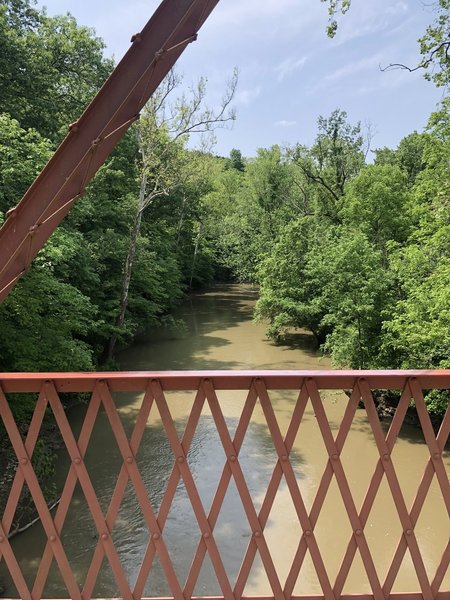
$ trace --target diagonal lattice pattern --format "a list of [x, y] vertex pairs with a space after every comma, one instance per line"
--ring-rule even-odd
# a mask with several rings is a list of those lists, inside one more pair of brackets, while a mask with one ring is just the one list
[[[0, 519], [0, 582], [9, 580], [8, 597], [36, 600], [48, 597], [49, 580], [56, 571], [61, 585], [55, 596], [84, 600], [99, 597], [142, 599], [153, 582], [162, 579], [166, 592], [151, 596], [186, 600], [199, 597], [232, 599], [251, 598], [340, 600], [349, 597], [347, 588], [352, 570], [358, 564], [368, 590], [352, 590], [352, 598], [382, 600], [446, 600], [450, 598], [449, 577], [450, 547], [449, 539], [450, 491], [444, 456], [450, 430], [450, 408], [436, 434], [427, 412], [424, 397], [425, 389], [450, 389], [450, 372], [377, 372], [144, 373], [29, 375], [15, 374], [0, 376], [0, 424], [18, 463]], [[43, 424], [51, 417], [68, 463], [56, 511], [51, 511], [33, 465]], [[394, 456], [410, 404], [414, 403], [427, 453], [413, 502], [406, 498]], [[343, 453], [355, 427], [355, 419], [366, 428], [376, 458], [362, 502], [356, 501]], [[41, 549], [33, 571], [10, 537], [12, 523], [26, 491], [33, 502], [42, 532]], [[387, 569], [380, 569], [370, 541], [374, 534], [370, 527], [373, 508], [382, 493], [390, 495], [400, 534], [392, 548]], [[98, 442], [96, 431], [99, 422], [111, 430], [120, 462], [106, 503], [95, 484], [95, 476], [87, 454]], [[288, 495], [299, 536], [290, 563], [279, 569], [283, 548], [271, 546], [278, 497]], [[432, 490], [439, 495], [443, 517], [438, 528], [448, 534], [437, 559], [432, 561], [416, 530]], [[332, 574], [328, 549], [337, 533], [329, 528], [324, 545], [321, 523], [333, 485], [345, 514], [348, 537], [344, 552], [336, 558], [338, 569]], [[84, 534], [94, 540], [86, 569], [80, 572], [73, 541], [65, 530], [70, 516], [82, 502], [89, 514], [92, 530]], [[308, 420], [323, 447], [324, 459], [311, 499], [307, 485], [308, 464], [302, 465], [299, 449]], [[120, 538], [123, 507], [130, 489], [134, 495], [140, 539], [130, 543], [133, 550], [133, 569], [124, 558]], [[37, 393], [34, 415], [25, 434], [16, 424], [12, 409], [16, 393]], [[91, 396], [81, 425], [76, 432], [64, 408], [62, 394], [86, 392]], [[396, 410], [388, 428], [380, 421], [375, 404], [380, 390], [394, 390], [400, 394]], [[156, 435], [165, 439], [167, 449], [155, 468], [139, 457], [142, 446], [155, 443]], [[395, 584], [407, 559], [417, 580], [416, 590], [398, 591]], [[241, 508], [242, 523], [232, 516], [225, 525], [220, 522], [231, 489], [236, 490], [232, 501]], [[212, 430], [216, 436], [212, 446], [222, 454], [210, 451], [210, 464], [199, 469], [198, 458]], [[118, 400], [121, 392], [140, 394], [134, 412], [124, 420], [124, 403]], [[342, 406], [338, 422], [327, 413], [329, 391], [344, 390], [334, 401]], [[247, 446], [256, 433], [264, 440], [264, 452], [273, 454], [271, 463]], [[210, 505], [203, 502], [201, 489], [212, 470], [218, 476], [208, 484], [215, 489]], [[303, 594], [303, 572], [307, 563], [318, 584]], [[292, 392], [286, 416], [279, 411], [278, 394]], [[254, 497], [258, 470], [267, 470], [267, 481]], [[181, 417], [185, 397], [180, 392], [193, 392], [193, 401]], [[107, 566], [109, 577], [106, 595], [99, 582]], [[263, 574], [269, 588], [264, 593], [255, 591]], [[181, 541], [187, 535], [194, 549], [191, 556]], [[180, 560], [189, 566], [186, 577], [180, 577]], [[224, 550], [224, 526], [233, 531]], [[191, 519], [176, 516], [187, 504]], [[210, 572], [205, 584], [201, 575], [208, 564]], [[231, 576], [230, 562], [241, 564]], [[245, 536], [241, 550], [235, 539]], [[368, 467], [361, 461], [361, 472]]]

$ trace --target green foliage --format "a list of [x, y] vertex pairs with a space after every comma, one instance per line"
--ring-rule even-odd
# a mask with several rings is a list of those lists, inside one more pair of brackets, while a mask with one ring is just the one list
[[46, 137], [56, 140], [61, 138], [61, 128], [77, 118], [92, 96], [99, 88], [111, 71], [112, 62], [103, 58], [103, 42], [94, 36], [92, 30], [78, 25], [71, 15], [51, 17], [33, 8], [34, 3], [27, 0], [5, 0], [0, 6], [0, 103], [3, 112], [9, 113], [25, 129], [34, 128]]
[[359, 123], [354, 126], [347, 122], [347, 112], [336, 109], [328, 118], [318, 117], [318, 134], [312, 147], [308, 148], [298, 145], [291, 152], [295, 166], [299, 169], [305, 194], [310, 197], [308, 202], [309, 208], [317, 216], [321, 215], [333, 224], [340, 224], [343, 199], [348, 182], [358, 173], [364, 164], [364, 156], [363, 149], [364, 141]]
[[234, 148], [230, 151], [230, 155], [225, 164], [225, 169], [235, 169], [241, 172], [245, 170], [245, 164], [240, 150]]
[[356, 368], [366, 368], [376, 355], [381, 325], [380, 315], [388, 299], [388, 286], [383, 272], [381, 256], [362, 233], [350, 230], [315, 231], [312, 236], [307, 220], [303, 219], [288, 227], [275, 247], [273, 255], [262, 264], [261, 297], [257, 304], [256, 317], [270, 319], [269, 335], [277, 339], [292, 327], [310, 329], [326, 351], [330, 352], [336, 364]]
[[421, 53], [423, 58], [419, 66], [426, 70], [425, 77], [429, 80], [433, 81], [438, 87], [447, 87], [450, 81], [450, 59], [449, 55], [450, 45], [450, 0], [438, 0], [435, 4], [435, 10], [437, 15], [433, 23], [427, 27], [425, 35], [419, 40]]
[[40, 135], [36, 130], [30, 129], [26, 130], [20, 127], [19, 122], [6, 113], [0, 113], [0, 211], [4, 212], [15, 206], [50, 157], [51, 153], [51, 143]]
[[0, 307], [0, 363], [4, 371], [88, 371], [93, 369], [92, 351], [82, 338], [88, 334], [94, 316], [92, 306], [87, 298], [72, 286], [58, 281], [46, 269], [36, 266], [24, 277], [22, 282]]
[[386, 254], [388, 241], [394, 241], [401, 242], [405, 240], [409, 231], [408, 198], [407, 179], [405, 173], [396, 165], [367, 165], [353, 180], [348, 186], [342, 213], [346, 221], [350, 223], [366, 235], [372, 244]]
[[[385, 149], [377, 151], [375, 164], [363, 166], [358, 129], [345, 124], [332, 128], [332, 122], [339, 124], [339, 112], [319, 122], [319, 135], [312, 149], [298, 146], [283, 159], [292, 161], [284, 190], [290, 200], [283, 204], [292, 218], [289, 224], [278, 219], [275, 240], [266, 255], [257, 255], [257, 270], [261, 291], [255, 318], [269, 320], [268, 335], [279, 342], [291, 328], [306, 328], [313, 332], [318, 342], [338, 366], [358, 368], [448, 368], [450, 352], [450, 195], [450, 173], [448, 167], [450, 156], [450, 136], [449, 101], [445, 100], [431, 117], [426, 134], [414, 133], [406, 137], [395, 150]], [[427, 406], [432, 416], [441, 417], [448, 404], [448, 391], [426, 395]], [[340, 184], [339, 173], [346, 173]], [[241, 189], [245, 189], [245, 178], [241, 182]]]
[[327, 33], [330, 38], [332, 38], [336, 35], [338, 24], [335, 16], [339, 13], [344, 14], [348, 11], [351, 5], [351, 0], [321, 0], [321, 2], [328, 4], [329, 22], [327, 29]]
[[376, 157], [375, 164], [380, 165], [396, 165], [406, 173], [408, 178], [408, 184], [413, 185], [418, 175], [425, 167], [425, 160], [424, 153], [427, 145], [428, 135], [415, 132], [402, 139], [397, 149], [393, 150], [388, 148], [379, 149], [375, 151]]

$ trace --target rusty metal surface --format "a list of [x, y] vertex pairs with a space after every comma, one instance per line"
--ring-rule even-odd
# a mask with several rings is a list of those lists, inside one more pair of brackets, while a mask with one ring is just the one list
[[[450, 590], [441, 588], [450, 562], [450, 543], [429, 576], [415, 528], [432, 483], [438, 486], [446, 511], [450, 516], [450, 487], [442, 456], [450, 431], [450, 408], [446, 414], [438, 434], [434, 433], [424, 402], [423, 390], [437, 387], [450, 389], [450, 372], [354, 372], [164, 373], [62, 374], [0, 374], [0, 416], [17, 459], [18, 465], [5, 510], [0, 521], [0, 561], [4, 561], [22, 600], [42, 599], [51, 564], [54, 559], [71, 598], [87, 600], [93, 597], [96, 582], [104, 560], [109, 563], [121, 598], [138, 600], [144, 597], [144, 587], [158, 558], [172, 594], [169, 599], [186, 600], [198, 598], [194, 593], [204, 561], [209, 557], [222, 593], [219, 597], [206, 594], [201, 599], [263, 600], [261, 596], [245, 596], [245, 590], [255, 559], [260, 559], [269, 582], [274, 600], [449, 600]], [[32, 458], [46, 411], [52, 411], [71, 463], [56, 513], [51, 515], [32, 465]], [[16, 558], [8, 537], [23, 485], [28, 486], [40, 517], [47, 541], [34, 582], [30, 585]], [[312, 406], [328, 458], [311, 506], [307, 509], [291, 461], [291, 452], [308, 403]], [[392, 457], [410, 401], [414, 401], [429, 455], [411, 507], [406, 504]], [[107, 510], [103, 512], [84, 460], [99, 410], [104, 411], [120, 452], [120, 469]], [[276, 461], [260, 509], [256, 509], [240, 460], [240, 454], [258, 401], [276, 454]], [[157, 411], [172, 455], [171, 472], [159, 509], [153, 509], [136, 459], [152, 408]], [[341, 457], [359, 402], [363, 403], [378, 456], [369, 484], [360, 507], [354, 500]], [[204, 506], [189, 462], [189, 452], [203, 410], [211, 415], [225, 454], [224, 464], [213, 466], [221, 474], [211, 506]], [[165, 540], [165, 526], [180, 482], [184, 484], [199, 532], [197, 550], [185, 581], [179, 581]], [[98, 539], [90, 567], [83, 581], [77, 580], [69, 562], [61, 535], [75, 489], [79, 485], [90, 511]], [[282, 480], [286, 483], [301, 531], [296, 552], [285, 581], [280, 578], [267, 542], [265, 530]], [[140, 559], [138, 575], [133, 584], [127, 578], [112, 536], [126, 489], [132, 485], [148, 531], [148, 546]], [[226, 494], [232, 481], [237, 490], [251, 534], [238, 574], [233, 581], [228, 575], [215, 536], [215, 529]], [[317, 522], [333, 480], [337, 484], [350, 524], [351, 534], [336, 577], [332, 581], [315, 535]], [[367, 520], [384, 478], [401, 525], [401, 535], [387, 573], [382, 578], [376, 567], [366, 536]], [[70, 391], [90, 389], [91, 397], [80, 433], [75, 436], [58, 395], [70, 381]], [[25, 439], [19, 432], [5, 394], [24, 389], [38, 393], [34, 414]], [[113, 394], [114, 389], [144, 391], [131, 433], [128, 437], [119, 416]], [[166, 398], [167, 390], [197, 390], [183, 433], [180, 438]], [[321, 394], [325, 390], [336, 389], [351, 382], [350, 391], [336, 435], [328, 421]], [[387, 434], [382, 428], [375, 406], [373, 389], [402, 389], [399, 403]], [[246, 396], [234, 434], [229, 431], [217, 390], [243, 390]], [[282, 436], [271, 396], [271, 389], [296, 391], [287, 432]], [[294, 588], [308, 552], [322, 590], [320, 595], [295, 595]], [[392, 591], [404, 557], [409, 552], [419, 584], [416, 592], [402, 593]], [[345, 594], [344, 587], [358, 553], [372, 593]]]
[[0, 231], [0, 302], [6, 297], [74, 203], [82, 194], [86, 186], [131, 125], [138, 117], [141, 109], [189, 43], [195, 40], [199, 30], [219, 0], [164, 0], [142, 31], [132, 37], [132, 46], [77, 122], [70, 126], [68, 135], [18, 205], [7, 213], [6, 221]]

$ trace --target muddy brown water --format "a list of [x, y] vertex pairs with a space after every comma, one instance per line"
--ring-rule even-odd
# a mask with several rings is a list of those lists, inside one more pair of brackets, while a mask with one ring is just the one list
[[[278, 346], [265, 339], [265, 324], [256, 324], [251, 320], [258, 290], [244, 285], [226, 285], [191, 297], [175, 315], [184, 321], [186, 326], [154, 332], [120, 355], [122, 370], [330, 369], [330, 361], [319, 356], [312, 337], [306, 333], [294, 334], [287, 345]], [[276, 461], [274, 449], [262, 411], [257, 404], [240, 455], [240, 460], [256, 509], [261, 506]], [[327, 457], [312, 408], [309, 403], [290, 456], [306, 507], [310, 509], [323, 473]], [[204, 409], [188, 456], [189, 464], [205, 507], [209, 509], [226, 458], [210, 414]], [[173, 463], [173, 459], [158, 413], [153, 409], [136, 459], [155, 512], [159, 508]], [[301, 531], [287, 486], [282, 480], [265, 531], [265, 536], [281, 581], [285, 581], [301, 536]], [[351, 536], [349, 521], [336, 483], [333, 479], [315, 529], [318, 544], [331, 581], [335, 579]], [[358, 509], [361, 505], [377, 460], [376, 448], [364, 410], [358, 409], [342, 455], [342, 462]], [[401, 527], [387, 483], [384, 478], [364, 531], [382, 582], [401, 536]], [[180, 581], [184, 582], [199, 540], [199, 529], [184, 486], [180, 483], [166, 523], [164, 537]], [[135, 583], [149, 540], [148, 531], [129, 484], [112, 533], [125, 572], [131, 584]], [[214, 535], [230, 578], [234, 582], [250, 538], [250, 529], [236, 489], [232, 481], [216, 525]], [[85, 461], [102, 507], [106, 511], [114, 488], [120, 463], [119, 453], [105, 415], [100, 412]], [[449, 520], [440, 491], [435, 478], [415, 530], [429, 578], [433, 577], [449, 537]], [[62, 534], [62, 539], [70, 562], [80, 582], [84, 581], [97, 541], [96, 531], [81, 491], [77, 488]], [[404, 425], [392, 457], [408, 507], [411, 506], [429, 454], [419, 430]], [[38, 524], [11, 541], [28, 583], [34, 580], [45, 543], [42, 526]], [[168, 394], [168, 401], [178, 432], [182, 433], [194, 397], [191, 392]], [[296, 392], [282, 391], [270, 394], [282, 433], [287, 430], [296, 397]], [[322, 393], [325, 409], [334, 435], [341, 422], [347, 398], [342, 392]], [[142, 399], [139, 395], [122, 394], [115, 398], [128, 436], [132, 430]], [[232, 435], [245, 401], [245, 393], [218, 393]], [[293, 593], [322, 593], [313, 563], [308, 553]], [[358, 552], [343, 592], [363, 593], [372, 591]], [[244, 593], [272, 595], [261, 561], [257, 555]], [[407, 552], [393, 591], [417, 591], [419, 587], [411, 559]], [[206, 558], [194, 594], [221, 594], [211, 564]], [[145, 595], [171, 595], [160, 564], [157, 560], [145, 588]], [[95, 591], [96, 596], [109, 597], [120, 595], [105, 559]], [[45, 597], [68, 597], [56, 568], [52, 568], [45, 591]], [[62, 452], [57, 467], [57, 487], [61, 489], [68, 470], [68, 457]], [[86, 408], [76, 407], [69, 412], [74, 431], [79, 432]], [[1, 564], [0, 577], [10, 597], [17, 596]], [[450, 590], [450, 575], [448, 571], [441, 590]], [[450, 453], [445, 452], [445, 462], [450, 472]]]

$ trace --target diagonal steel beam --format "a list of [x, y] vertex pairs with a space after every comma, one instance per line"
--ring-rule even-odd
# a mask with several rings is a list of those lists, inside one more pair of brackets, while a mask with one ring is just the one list
[[17, 206], [8, 212], [6, 220], [0, 231], [0, 302], [6, 297], [20, 277], [26, 272], [34, 258], [75, 202], [83, 193], [86, 186], [134, 121], [138, 119], [140, 111], [187, 46], [197, 38], [197, 32], [217, 4], [219, 0], [163, 0], [156, 11], [142, 31], [131, 38], [132, 46], [77, 122], [70, 126], [68, 135]]

